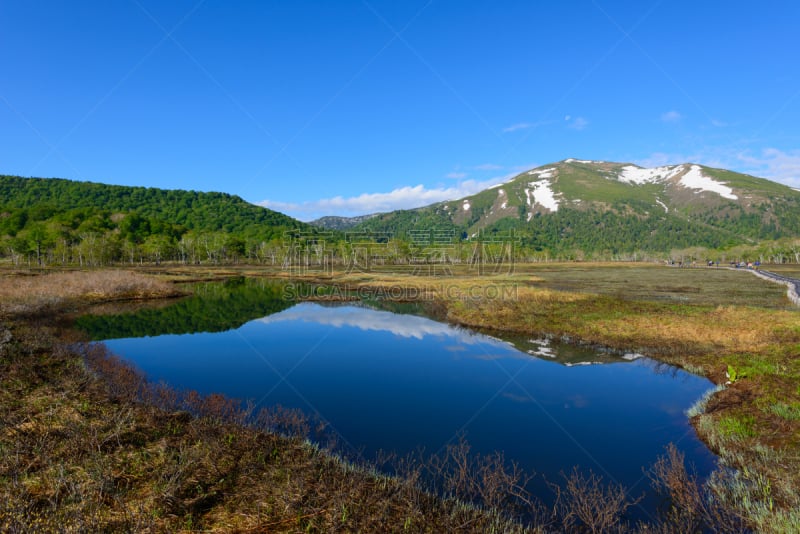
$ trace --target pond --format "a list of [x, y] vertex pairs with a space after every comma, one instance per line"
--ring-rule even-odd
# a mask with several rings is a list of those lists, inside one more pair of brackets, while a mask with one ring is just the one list
[[577, 464], [625, 485], [637, 496], [648, 489], [642, 468], [651, 464], [672, 441], [704, 476], [715, 466], [715, 458], [695, 435], [684, 412], [713, 385], [707, 380], [632, 354], [617, 355], [540, 339], [516, 338], [502, 339], [445, 324], [419, 314], [413, 306], [391, 311], [363, 302], [328, 305], [282, 301], [279, 284], [244, 282], [238, 284], [198, 286], [196, 295], [167, 307], [114, 315], [85, 316], [77, 324], [144, 372], [149, 379], [206, 393], [218, 392], [266, 406], [278, 404], [301, 409], [326, 421], [341, 445], [369, 457], [379, 450], [439, 452], [462, 432], [476, 452], [504, 451], [507, 458], [554, 481]]

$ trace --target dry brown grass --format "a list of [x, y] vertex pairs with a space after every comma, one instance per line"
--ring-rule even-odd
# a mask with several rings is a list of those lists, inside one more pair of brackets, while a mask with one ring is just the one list
[[172, 297], [182, 294], [176, 287], [155, 277], [129, 271], [113, 270], [76, 271], [27, 276], [18, 274], [6, 274], [0, 277], [0, 312], [12, 315], [29, 315], [58, 310], [68, 303], [87, 302], [99, 302]]
[[609, 339], [634, 339], [640, 337], [652, 340], [659, 345], [668, 346], [675, 343], [700, 347], [711, 347], [716, 351], [733, 352], [739, 351], [752, 352], [761, 352], [774, 343], [776, 329], [790, 327], [797, 324], [797, 313], [782, 311], [759, 311], [738, 307], [719, 307], [713, 310], [700, 310], [690, 315], [673, 312], [665, 313], [655, 309], [652, 314], [639, 314], [607, 320], [600, 319], [593, 322], [592, 326]]

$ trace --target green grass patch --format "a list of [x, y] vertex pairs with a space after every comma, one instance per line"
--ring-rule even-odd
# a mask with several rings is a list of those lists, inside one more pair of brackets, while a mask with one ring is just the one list
[[771, 405], [769, 408], [770, 412], [784, 419], [791, 421], [796, 421], [800, 420], [800, 403], [796, 402], [792, 403], [785, 403], [779, 402]]
[[735, 360], [728, 364], [728, 372], [732, 383], [737, 380], [759, 376], [772, 375], [779, 374], [780, 369], [776, 363], [760, 357], [752, 355], [739, 355], [733, 358]]
[[739, 416], [729, 415], [719, 419], [718, 423], [719, 431], [723, 436], [733, 438], [744, 438], [755, 437], [757, 434], [755, 428], [755, 418], [750, 415], [745, 415]]

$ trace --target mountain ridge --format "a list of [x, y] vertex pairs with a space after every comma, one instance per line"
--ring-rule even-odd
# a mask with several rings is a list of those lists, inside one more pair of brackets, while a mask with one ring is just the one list
[[324, 216], [308, 222], [309, 225], [330, 230], [346, 230], [354, 227], [363, 222], [381, 214], [382, 213], [374, 213], [363, 215], [350, 217], [340, 216]]
[[402, 233], [421, 226], [475, 236], [480, 232], [515, 230], [528, 235], [522, 240], [536, 248], [556, 250], [577, 249], [592, 251], [666, 250], [693, 246], [718, 247], [800, 235], [800, 192], [788, 186], [746, 174], [689, 163], [647, 168], [633, 164], [570, 158], [525, 171], [506, 181], [460, 199], [435, 203], [424, 207], [380, 214], [358, 225], [354, 229]]

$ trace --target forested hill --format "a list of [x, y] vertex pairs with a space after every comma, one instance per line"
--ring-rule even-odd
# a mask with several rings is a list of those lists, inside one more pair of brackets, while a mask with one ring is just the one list
[[[61, 179], [26, 178], [11, 176], [0, 176], [0, 206], [6, 213], [10, 210], [29, 210], [28, 216], [46, 219], [78, 208], [92, 208], [125, 214], [134, 212], [145, 219], [197, 231], [222, 231], [232, 233], [270, 237], [277, 231], [288, 229], [307, 229], [307, 225], [281, 213], [251, 204], [236, 196], [224, 193], [204, 192], [110, 185]], [[5, 225], [0, 221], [0, 235]], [[9, 219], [10, 212], [3, 219]]]
[[10, 258], [14, 265], [47, 265], [52, 264], [105, 265], [113, 263], [136, 263], [175, 260], [187, 263], [207, 262], [276, 261], [277, 253], [284, 247], [282, 240], [288, 232], [314, 232], [312, 227], [283, 214], [248, 203], [239, 197], [227, 194], [111, 185], [55, 179], [27, 178], [0, 175], [0, 261]]

